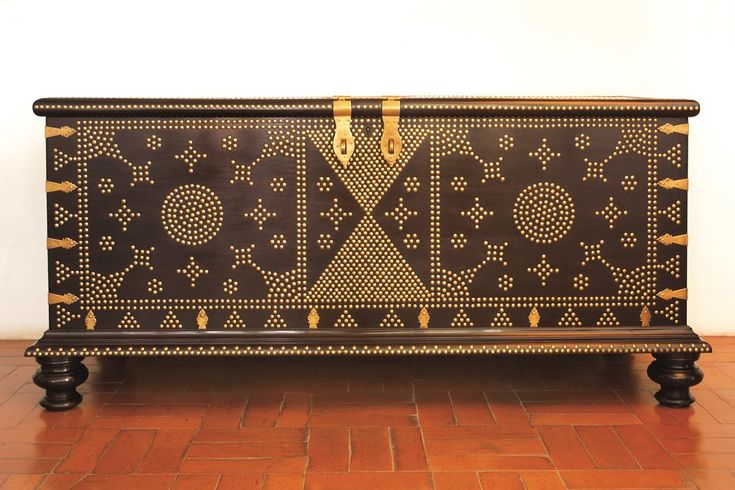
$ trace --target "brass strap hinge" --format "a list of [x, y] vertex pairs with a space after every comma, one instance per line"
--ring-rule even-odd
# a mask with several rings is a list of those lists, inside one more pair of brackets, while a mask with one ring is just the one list
[[70, 238], [57, 239], [53, 238], [47, 238], [47, 249], [53, 249], [57, 248], [70, 249], [76, 246], [77, 242]]
[[48, 293], [48, 304], [52, 305], [61, 303], [69, 305], [75, 303], [80, 299], [78, 297], [70, 293], [62, 294]]
[[675, 125], [670, 123], [666, 123], [658, 127], [658, 130], [668, 135], [675, 133], [686, 135], [688, 134], [689, 128], [688, 123], [677, 124]]
[[49, 138], [57, 136], [61, 136], [67, 138], [71, 136], [78, 131], [68, 126], [63, 126], [59, 128], [49, 126], [45, 126], [45, 137]]
[[335, 122], [335, 134], [333, 144], [334, 151], [339, 161], [346, 167], [355, 150], [355, 140], [350, 127], [350, 123], [352, 111], [352, 105], [350, 100], [344, 97], [339, 97], [333, 100], [333, 115]]
[[675, 189], [688, 190], [688, 178], [675, 180], [670, 178], [666, 178], [658, 182], [658, 185], [668, 190]]
[[384, 159], [391, 165], [395, 164], [399, 156], [402, 146], [402, 142], [399, 130], [400, 108], [400, 101], [396, 98], [387, 98], [382, 101], [383, 134], [381, 140], [381, 149]]
[[684, 246], [688, 246], [688, 234], [683, 234], [674, 236], [667, 233], [657, 238], [657, 241], [662, 244], [668, 246], [674, 244]]
[[667, 288], [657, 293], [657, 297], [658, 296], [663, 299], [668, 301], [674, 299], [687, 300], [687, 288], [675, 290]]
[[64, 181], [60, 183], [55, 182], [51, 181], [46, 181], [45, 187], [47, 193], [57, 192], [60, 191], [64, 193], [68, 193], [74, 191], [72, 190], [78, 189], [76, 185], [68, 181]]

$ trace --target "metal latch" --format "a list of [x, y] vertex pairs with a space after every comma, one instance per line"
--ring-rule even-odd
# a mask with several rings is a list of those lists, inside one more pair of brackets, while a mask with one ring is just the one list
[[657, 238], [658, 242], [664, 245], [669, 246], [673, 244], [684, 246], [688, 246], [688, 234], [672, 235], [667, 233]]
[[675, 125], [670, 123], [666, 123], [656, 129], [668, 135], [675, 133], [687, 135], [689, 130], [689, 126], [688, 123], [677, 124]]
[[400, 101], [395, 98], [387, 98], [382, 101], [383, 134], [381, 140], [381, 149], [384, 159], [391, 165], [395, 164], [399, 156], [402, 146], [401, 136], [399, 132], [400, 106]]
[[355, 150], [355, 140], [350, 128], [350, 124], [352, 109], [351, 101], [343, 97], [338, 97], [333, 102], [333, 114], [336, 126], [333, 147], [335, 153], [339, 161], [346, 167]]
[[668, 190], [675, 189], [688, 190], [688, 180], [687, 178], [675, 180], [670, 178], [666, 178], [658, 182], [658, 185]]

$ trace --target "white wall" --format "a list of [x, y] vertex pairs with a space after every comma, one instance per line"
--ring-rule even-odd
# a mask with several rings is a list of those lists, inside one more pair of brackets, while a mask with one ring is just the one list
[[44, 96], [213, 96], [236, 97], [261, 96], [409, 94], [564, 95], [631, 95], [694, 98], [701, 102], [702, 114], [691, 121], [690, 172], [689, 323], [703, 333], [735, 333], [733, 302], [735, 298], [735, 76], [735, 0], [510, 1], [495, 5], [488, 1], [294, 1], [223, 2], [87, 1], [0, 0], [0, 338], [36, 337], [47, 327], [43, 119], [31, 115], [32, 100]]

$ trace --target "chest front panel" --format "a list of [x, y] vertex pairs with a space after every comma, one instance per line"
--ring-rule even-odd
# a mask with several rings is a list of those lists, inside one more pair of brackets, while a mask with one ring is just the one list
[[355, 153], [345, 167], [333, 153], [334, 122], [326, 118], [231, 119], [49, 119], [51, 125], [77, 128], [74, 137], [48, 139], [48, 180], [73, 182], [78, 189], [49, 196], [49, 237], [70, 237], [79, 244], [72, 249], [50, 249], [50, 289], [74, 292], [79, 302], [51, 306], [51, 326], [66, 329], [85, 329], [85, 318], [92, 310], [98, 330], [179, 328], [197, 330], [200, 311], [207, 312], [207, 329], [308, 329], [310, 312], [317, 328], [401, 328], [440, 327], [529, 328], [531, 311], [536, 308], [539, 328], [641, 326], [643, 308], [651, 312], [651, 325], [684, 325], [685, 301], [661, 299], [659, 291], [685, 288], [686, 255], [683, 245], [661, 243], [660, 236], [686, 234], [686, 192], [659, 184], [663, 179], [686, 179], [686, 136], [657, 131], [668, 120], [657, 118], [487, 118], [406, 118], [401, 120], [402, 150], [394, 165], [385, 161], [380, 151], [381, 119], [353, 118], [350, 125], [356, 140]]

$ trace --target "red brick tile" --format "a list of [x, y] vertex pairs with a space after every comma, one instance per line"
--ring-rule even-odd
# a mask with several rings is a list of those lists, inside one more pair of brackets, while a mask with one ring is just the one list
[[83, 403], [73, 409], [66, 412], [61, 412], [65, 415], [54, 424], [54, 428], [83, 428], [89, 426], [90, 423], [106, 405], [112, 395], [106, 394], [99, 394], [95, 393], [86, 395], [85, 394]]
[[350, 471], [391, 471], [393, 467], [389, 435], [387, 428], [382, 427], [378, 428], [354, 428], [350, 429]]
[[185, 453], [195, 434], [195, 431], [190, 429], [165, 429], [157, 431], [153, 441], [148, 450], [138, 465], [136, 472], [146, 474], [171, 474], [177, 472]]
[[71, 446], [70, 444], [36, 443], [26, 443], [8, 442], [2, 441], [0, 444], [0, 458], [25, 458], [48, 459], [53, 459], [60, 460], [66, 455]]
[[277, 427], [302, 427], [306, 426], [311, 410], [311, 394], [305, 393], [290, 392], [285, 394], [283, 404], [280, 415], [277, 422]]
[[[0, 379], [0, 393], [9, 393], [11, 394], [16, 392], [25, 385], [31, 382], [32, 375], [36, 372], [38, 366], [19, 366]], [[41, 391], [39, 389], [36, 393]]]
[[493, 392], [487, 391], [485, 394], [496, 423], [501, 424], [523, 425], [529, 423], [529, 416], [515, 392], [509, 392], [501, 391]]
[[363, 473], [308, 473], [306, 477], [305, 490], [330, 490], [339, 489], [362, 490], [374, 490], [378, 488], [382, 490], [433, 490], [434, 486], [430, 473], [418, 472], [367, 472]]
[[122, 430], [112, 443], [107, 451], [102, 455], [94, 469], [94, 473], [103, 474], [132, 473], [150, 447], [155, 435], [155, 431], [151, 430]]
[[629, 425], [627, 426], [615, 426], [614, 429], [625, 445], [635, 458], [640, 466], [645, 469], [677, 469], [678, 467], [675, 462], [671, 459], [660, 443], [648, 432], [644, 426], [638, 425]]
[[179, 474], [170, 490], [211, 490], [216, 489], [221, 476], [217, 474]]
[[454, 490], [458, 489], [467, 490], [482, 490], [478, 473], [476, 472], [436, 472], [432, 474], [436, 490]]
[[0, 474], [26, 474], [49, 473], [57, 464], [57, 460], [49, 459], [21, 458], [8, 458], [6, 459], [0, 459]]
[[735, 486], [735, 475], [730, 470], [688, 470], [686, 473], [686, 477], [694, 483], [699, 489], [708, 490], [732, 490]]
[[118, 433], [118, 431], [113, 429], [87, 429], [82, 435], [78, 442], [72, 447], [67, 456], [55, 470], [56, 473], [88, 473], [93, 470], [100, 456], [106, 449]]
[[213, 396], [210, 404], [204, 416], [202, 423], [202, 428], [239, 428], [245, 411], [245, 399], [242, 395], [229, 393], [218, 393]]
[[160, 417], [164, 416], [173, 417], [188, 417], [193, 418], [202, 417], [206, 414], [207, 406], [166, 404], [160, 405], [111, 405], [107, 404], [99, 413], [99, 417]]
[[671, 454], [672, 459], [678, 463], [684, 468], [699, 469], [722, 469], [735, 470], [735, 456], [729, 452], [722, 454]]
[[[447, 431], [439, 436], [426, 431], [424, 441], [427, 455], [499, 454], [512, 455], [546, 455], [546, 449], [540, 440], [536, 437], [512, 437], [503, 437], [492, 431], [483, 432], [484, 427], [477, 427], [474, 432], [463, 430]], [[489, 437], [482, 436], [489, 433]]]
[[117, 429], [189, 429], [200, 428], [202, 421], [202, 417], [174, 416], [136, 417], [117, 416], [112, 417], [96, 417], [89, 426], [98, 429], [108, 429], [112, 428]]
[[5, 490], [32, 490], [37, 488], [45, 478], [45, 475], [37, 474], [11, 474], [4, 480], [0, 486], [0, 489]]
[[578, 402], [572, 403], [550, 402], [525, 402], [524, 407], [529, 414], [548, 413], [630, 413], [629, 408], [622, 403], [600, 402]]
[[349, 467], [350, 449], [350, 440], [349, 429], [333, 427], [318, 427], [309, 430], [308, 452], [309, 462], [308, 471], [347, 471]]
[[267, 393], [258, 393], [251, 395], [248, 399], [242, 425], [249, 427], [275, 427], [283, 400], [283, 393]]
[[254, 489], [261, 489], [265, 482], [265, 475], [261, 473], [249, 473], [247, 474], [223, 475], [222, 476], [216, 490], [231, 490]]
[[404, 427], [392, 427], [390, 430], [390, 436], [393, 453], [393, 459], [396, 471], [412, 471], [427, 470], [428, 466], [422, 438], [422, 434], [420, 428]]
[[484, 472], [479, 474], [482, 488], [486, 490], [524, 490], [524, 486], [518, 473], [506, 472]]
[[358, 407], [347, 405], [339, 405], [312, 407], [312, 413], [308, 422], [310, 427], [366, 427], [382, 426], [405, 427], [414, 427], [418, 425], [415, 406], [411, 404], [395, 404], [391, 405], [362, 405]]
[[294, 428], [243, 428], [235, 430], [219, 429], [202, 429], [196, 434], [193, 443], [216, 443], [249, 442], [258, 441], [266, 443], [304, 443], [307, 439], [307, 430], [302, 428], [298, 429]]
[[566, 486], [559, 475], [557, 471], [539, 471], [535, 472], [522, 472], [521, 476], [527, 490], [566, 490]]
[[598, 468], [607, 469], [635, 469], [640, 468], [632, 455], [612, 428], [608, 426], [581, 426], [576, 428], [578, 434], [593, 460]]
[[618, 396], [611, 390], [525, 390], [517, 392], [518, 398], [523, 402], [547, 402], [570, 403], [584, 403], [619, 402]]
[[270, 474], [266, 476], [265, 484], [262, 490], [302, 490], [304, 487], [304, 478], [302, 475], [290, 474]]
[[477, 471], [502, 470], [547, 470], [553, 468], [548, 458], [544, 456], [515, 456], [488, 454], [473, 454], [445, 455], [428, 455], [429, 467], [434, 471], [464, 471], [468, 470]]
[[78, 440], [83, 433], [82, 429], [74, 428], [39, 428], [35, 429], [19, 428], [12, 429], [0, 429], [0, 441], [7, 443], [26, 443], [30, 441], [38, 443], [72, 443]]
[[206, 459], [185, 459], [180, 468], [180, 473], [264, 473], [268, 472], [275, 473], [302, 473], [305, 469], [307, 459], [303, 456], [297, 456], [295, 457], [270, 458]]
[[0, 429], [7, 429], [16, 427], [27, 415], [35, 409], [41, 396], [40, 394], [14, 394], [0, 406]]
[[160, 490], [169, 489], [174, 480], [175, 475], [121, 475], [88, 475], [79, 483], [73, 488], [84, 490], [98, 490], [102, 489], [107, 490], [129, 490], [132, 488], [138, 488], [148, 490]]
[[377, 393], [371, 392], [338, 392], [316, 393], [313, 396], [312, 403], [314, 407], [330, 406], [335, 405], [374, 405], [379, 404], [383, 405], [404, 404], [410, 404], [414, 402], [413, 393], [404, 391], [398, 391], [396, 392], [381, 392]]
[[[719, 423], [731, 424], [735, 423], [735, 407], [723, 399], [715, 392], [711, 390], [696, 389], [695, 396], [697, 403], [716, 419]], [[735, 386], [735, 381], [732, 385]]]
[[542, 413], [531, 415], [532, 424], [536, 426], [551, 425], [621, 425], [640, 424], [640, 420], [635, 415], [628, 413]]
[[448, 392], [417, 392], [415, 395], [419, 421], [422, 427], [431, 426], [437, 426], [456, 425], [456, 421], [451, 401]]
[[573, 427], [565, 426], [547, 426], [543, 427], [539, 427], [538, 431], [547, 449], [552, 462], [557, 469], [590, 469], [595, 467], [591, 457], [582, 443]]
[[656, 424], [648, 425], [647, 423], [646, 427], [654, 436], [659, 441], [678, 439], [717, 438], [735, 438], [735, 424], [701, 424], [691, 425], [679, 424], [675, 425], [661, 424]]
[[494, 425], [495, 421], [483, 392], [479, 391], [452, 391], [450, 395], [456, 418], [459, 425]]
[[709, 453], [731, 454], [735, 453], [735, 438], [703, 438], [693, 439], [679, 439], [665, 440], [661, 443], [666, 450], [673, 454], [692, 453], [706, 454]]
[[582, 471], [560, 471], [561, 476], [568, 488], [572, 489], [579, 488], [661, 488], [668, 489], [679, 488], [687, 486], [682, 471], [664, 470], [584, 470]]
[[203, 458], [207, 459], [228, 458], [254, 458], [259, 457], [274, 458], [306, 455], [306, 445], [305, 441], [286, 442], [278, 440], [266, 441], [255, 439], [250, 441], [223, 443], [196, 443], [191, 446], [186, 454], [186, 458]]
[[84, 478], [84, 475], [76, 474], [67, 474], [63, 475], [55, 474], [51, 474], [46, 477], [38, 488], [42, 490], [66, 490], [71, 489], [80, 481]]

